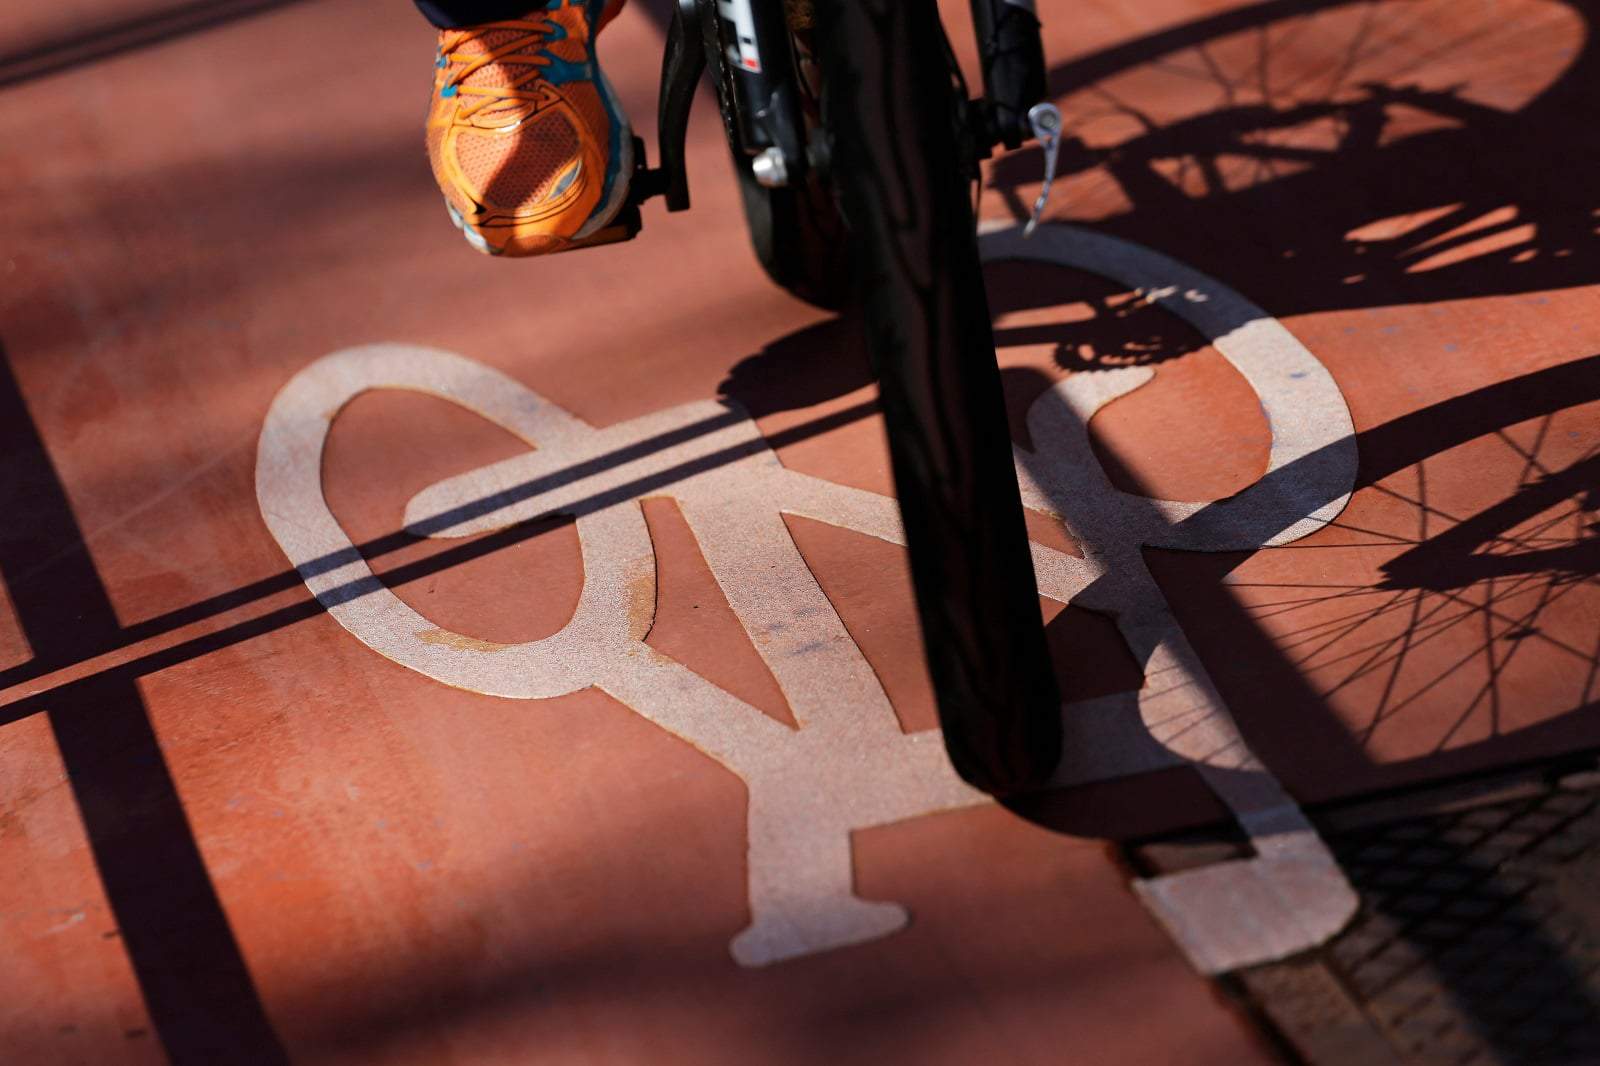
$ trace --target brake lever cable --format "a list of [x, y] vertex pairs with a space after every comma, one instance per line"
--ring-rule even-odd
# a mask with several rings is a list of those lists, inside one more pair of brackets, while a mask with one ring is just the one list
[[1031, 216], [1022, 234], [1026, 238], [1032, 236], [1040, 220], [1050, 194], [1057, 167], [1062, 120], [1059, 108], [1053, 102], [1042, 102], [1031, 107], [1027, 115], [1033, 135], [1040, 143], [1044, 153], [1045, 170], [1042, 187], [1033, 207]]

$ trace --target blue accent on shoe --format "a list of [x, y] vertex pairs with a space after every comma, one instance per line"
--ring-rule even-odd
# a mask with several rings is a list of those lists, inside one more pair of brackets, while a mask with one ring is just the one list
[[570, 168], [561, 178], [545, 199], [555, 199], [565, 193], [571, 186], [578, 176], [582, 168], [580, 163]]
[[[612, 106], [617, 101], [611, 100], [602, 90], [601, 97], [606, 106], [607, 113], [610, 120], [608, 164], [602, 187], [603, 193], [602, 205], [608, 201], [621, 168], [621, 153], [625, 121], [620, 113], [620, 104], [617, 113], [613, 113]], [[602, 84], [596, 70], [596, 83], [598, 89]]]
[[[603, 90], [598, 64], [595, 60], [595, 32], [609, 0], [577, 0], [583, 7], [590, 31], [589, 60], [581, 62], [566, 61], [545, 51], [550, 63], [542, 68], [541, 79], [553, 87], [576, 81], [588, 81], [596, 86], [609, 121], [609, 153], [607, 169], [603, 179], [601, 200], [597, 210], [608, 202], [621, 169], [624, 128], [627, 124], [619, 102]], [[554, 24], [544, 38], [551, 43], [569, 37], [565, 27]], [[567, 0], [547, 0], [544, 10], [555, 10], [567, 5]]]
[[443, 87], [440, 91], [441, 98], [448, 98], [457, 95], [457, 86], [452, 84]]
[[576, 62], [564, 60], [550, 54], [551, 62], [541, 70], [541, 78], [554, 87], [574, 81], [594, 81], [593, 62]]
[[585, 0], [589, 23], [591, 27], [589, 74], [595, 85], [610, 121], [608, 162], [602, 185], [602, 206], [609, 201], [621, 170], [624, 133], [627, 122], [620, 102], [605, 91], [606, 84], [600, 75], [594, 29], [598, 26], [609, 0]]

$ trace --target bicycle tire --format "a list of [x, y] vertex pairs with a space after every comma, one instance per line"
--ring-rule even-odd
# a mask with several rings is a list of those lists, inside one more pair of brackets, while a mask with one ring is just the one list
[[813, 172], [795, 187], [766, 188], [755, 180], [747, 157], [735, 151], [734, 165], [738, 175], [742, 204], [753, 249], [764, 271], [773, 282], [806, 302], [828, 311], [842, 307], [850, 274], [847, 246], [831, 190]]
[[934, 0], [818, 0], [817, 50], [822, 72], [822, 119], [831, 141], [831, 178], [849, 234], [856, 267], [854, 283], [876, 373], [924, 641], [947, 751], [957, 772], [970, 783], [996, 796], [1034, 790], [1048, 784], [1061, 760], [1061, 701], [1045, 640], [978, 252], [967, 167], [960, 164], [960, 105]]

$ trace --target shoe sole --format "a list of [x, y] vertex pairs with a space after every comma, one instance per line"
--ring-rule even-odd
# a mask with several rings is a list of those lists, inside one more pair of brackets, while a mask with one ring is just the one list
[[444, 202], [451, 221], [462, 234], [466, 241], [474, 250], [487, 255], [496, 256], [501, 254], [498, 250], [491, 246], [483, 236], [469, 227], [456, 207], [446, 198]]

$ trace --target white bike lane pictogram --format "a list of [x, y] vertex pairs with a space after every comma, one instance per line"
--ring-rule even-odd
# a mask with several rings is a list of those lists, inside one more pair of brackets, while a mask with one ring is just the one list
[[[277, 395], [261, 432], [255, 483], [265, 522], [316, 598], [347, 631], [382, 655], [447, 685], [504, 698], [540, 700], [595, 686], [736, 773], [748, 786], [748, 899], [752, 923], [732, 940], [734, 958], [751, 967], [874, 939], [906, 925], [905, 908], [853, 894], [851, 831], [990, 801], [954, 775], [936, 732], [903, 733], [881, 686], [789, 537], [782, 514], [800, 515], [901, 545], [904, 538], [894, 500], [785, 469], [745, 413], [722, 402], [697, 402], [596, 431], [508, 377], [454, 353], [381, 343], [332, 353], [303, 369]], [[1202, 972], [1220, 972], [1312, 947], [1338, 931], [1356, 908], [1354, 894], [1300, 809], [1250, 751], [1141, 559], [1144, 545], [1199, 551], [1249, 550], [1296, 541], [1338, 516], [1355, 482], [1355, 447], [1348, 407], [1327, 369], [1277, 321], [1213, 279], [1133, 243], [1071, 226], [1047, 226], [1026, 242], [1013, 227], [983, 237], [986, 258], [1034, 259], [1103, 275], [1130, 287], [1193, 324], [1252, 385], [1273, 431], [1268, 472], [1242, 492], [1214, 504], [1177, 503], [1132, 496], [1111, 486], [1089, 448], [1086, 424], [1098, 408], [1150, 380], [1150, 368], [1079, 372], [1056, 384], [1028, 413], [1034, 452], [1016, 452], [1025, 503], [1061, 517], [1083, 549], [1083, 558], [1032, 545], [1041, 596], [1110, 614], [1146, 673], [1142, 690], [1064, 706], [1067, 751], [1057, 778], [1063, 784], [1109, 779], [1188, 762], [1199, 770], [1249, 834], [1256, 856], [1136, 882], [1141, 896]], [[585, 575], [577, 610], [559, 633], [530, 643], [499, 645], [444, 631], [400, 600], [375, 577], [324, 501], [320, 471], [328, 430], [346, 402], [372, 389], [415, 390], [460, 404], [529, 443], [531, 451], [430, 486], [406, 505], [406, 529], [433, 538], [474, 535], [555, 513], [575, 515]], [[643, 643], [655, 612], [655, 558], [639, 501], [650, 495], [675, 499], [724, 595], [787, 699], [798, 729], [777, 722]]]

